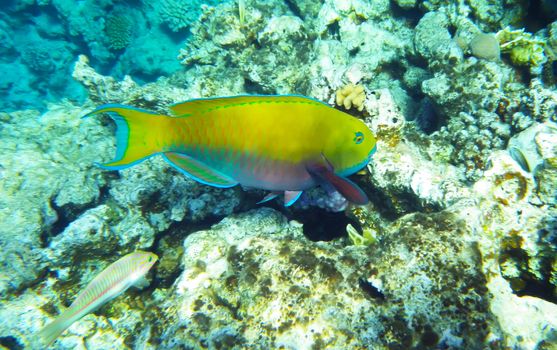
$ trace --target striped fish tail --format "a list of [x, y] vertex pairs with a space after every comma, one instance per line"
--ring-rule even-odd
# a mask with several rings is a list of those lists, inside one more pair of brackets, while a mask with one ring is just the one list
[[110, 162], [96, 165], [109, 170], [117, 170], [124, 169], [136, 164], [157, 153], [161, 152], [166, 128], [169, 122], [169, 117], [144, 110], [128, 106], [113, 104], [108, 104], [99, 107], [82, 118], [84, 118], [107, 112], [115, 122], [117, 127], [116, 136], [116, 157]]
[[40, 340], [42, 344], [48, 347], [57, 339], [59, 335], [63, 332], [72, 324], [74, 320], [68, 318], [66, 311], [60, 315], [52, 322], [47, 325], [40, 331], [38, 335]]

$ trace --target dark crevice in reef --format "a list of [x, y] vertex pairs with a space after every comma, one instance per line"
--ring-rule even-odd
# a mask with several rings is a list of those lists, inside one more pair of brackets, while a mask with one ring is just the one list
[[349, 53], [350, 57], [355, 57], [360, 51], [360, 47], [356, 47], [354, 48], [350, 50], [349, 49]]
[[4, 347], [11, 350], [20, 350], [24, 349], [24, 347], [15, 337], [11, 336], [7, 336], [3, 337], [0, 337], [0, 346]]
[[42, 247], [46, 247], [50, 242], [52, 238], [58, 235], [64, 231], [68, 225], [72, 222], [82, 213], [93, 206], [88, 205], [80, 206], [72, 204], [67, 204], [60, 207], [57, 206], [51, 198], [50, 204], [51, 208], [55, 211], [57, 216], [57, 220], [49, 227], [42, 231], [40, 238], [41, 239]]
[[[536, 256], [530, 256], [528, 252], [524, 247], [525, 242], [519, 235], [506, 237], [502, 242], [502, 247], [499, 258], [499, 262], [500, 266], [513, 266], [512, 271], [520, 271], [517, 276], [514, 272], [507, 276], [506, 269], [502, 268], [503, 276], [509, 283], [514, 293], [519, 296], [524, 296], [526, 295], [540, 298], [553, 303], [557, 303], [557, 297], [550, 281], [553, 269], [552, 269], [557, 243], [557, 218], [551, 218], [545, 221], [545, 226], [538, 231], [538, 250]], [[530, 266], [537, 266], [535, 273], [530, 270]]]
[[247, 94], [265, 94], [265, 92], [263, 88], [258, 83], [254, 82], [247, 78], [244, 78], [244, 87]]
[[382, 66], [382, 71], [384, 72], [388, 72], [393, 80], [393, 81], [397, 80], [398, 81], [404, 81], [403, 78], [406, 68], [400, 61], [393, 61], [395, 62], [390, 62], [383, 65]]
[[297, 5], [295, 1], [289, 0], [285, 0], [286, 4], [291, 12], [296, 16], [303, 20], [305, 19], [303, 14], [299, 7]]
[[84, 212], [97, 206], [106, 201], [109, 196], [109, 186], [104, 186], [99, 189], [99, 194], [98, 198], [91, 202], [83, 205], [78, 205], [71, 203], [58, 207], [52, 198], [50, 200], [50, 207], [56, 212], [57, 220], [52, 224], [43, 230], [40, 235], [41, 247], [46, 247], [50, 243], [51, 239], [61, 233], [75, 220]]
[[368, 296], [372, 299], [378, 301], [382, 301], [386, 298], [384, 294], [376, 287], [365, 278], [361, 276], [358, 280], [358, 284], [359, 286], [366, 294]]
[[458, 29], [456, 25], [450, 23], [447, 28], [452, 39], [453, 38], [454, 38], [456, 34], [457, 30]]
[[557, 18], [557, 3], [555, 0], [549, 1], [536, 0], [528, 1], [528, 6], [526, 10], [526, 15], [524, 19], [524, 25], [527, 32], [531, 32], [533, 33], [548, 26], [551, 23]]
[[[409, 65], [414, 66], [425, 70], [428, 71], [428, 61], [419, 55], [417, 54], [407, 54], [405, 58], [407, 59], [409, 67]], [[406, 90], [410, 90], [412, 89], [408, 89]]]
[[427, 97], [426, 97], [420, 101], [419, 109], [416, 114], [415, 121], [420, 130], [426, 134], [429, 135], [436, 131], [440, 130], [441, 127], [447, 124], [447, 120], [442, 114], [438, 112], [438, 109], [434, 103]]
[[444, 208], [431, 204], [425, 205], [421, 202], [420, 198], [413, 194], [404, 192], [387, 194], [376, 188], [371, 184], [366, 184], [362, 186], [368, 197], [374, 205], [375, 209], [387, 220], [394, 221], [404, 215], [416, 212], [424, 212], [428, 213], [440, 211]]
[[335, 21], [333, 22], [327, 26], [327, 29], [328, 39], [340, 40], [340, 26], [338, 21]]
[[[515, 294], [521, 297], [524, 296], [531, 296], [546, 300], [552, 303], [557, 303], [557, 298], [553, 294], [552, 289], [552, 285], [549, 280], [549, 277], [543, 281], [529, 280], [524, 281], [524, 285], [521, 290], [515, 292]], [[513, 284], [511, 280], [511, 287]]]
[[399, 6], [395, 1], [390, 1], [390, 7], [394, 18], [399, 18], [406, 19], [408, 24], [413, 27], [415, 27], [424, 14], [416, 7], [409, 9], [405, 9]]
[[245, 193], [242, 201], [243, 205], [236, 211], [243, 212], [263, 207], [271, 208], [283, 214], [289, 220], [295, 220], [303, 224], [303, 231], [305, 236], [312, 241], [331, 241], [346, 235], [346, 224], [351, 223], [354, 227], [359, 227], [358, 223], [354, 221], [343, 212], [334, 213], [317, 207], [310, 207], [307, 209], [299, 209], [290, 207], [286, 207], [282, 204], [282, 196], [278, 196], [281, 200], [273, 200], [260, 204], [255, 204], [265, 196], [265, 191], [250, 191]]
[[177, 222], [173, 224], [167, 229], [158, 233], [155, 237], [153, 245], [149, 250], [158, 255], [160, 259], [153, 270], [153, 279], [147, 290], [153, 290], [157, 288], [166, 288], [170, 287], [182, 272], [181, 263], [183, 252], [183, 245], [185, 238], [194, 232], [211, 229], [209, 228], [223, 219], [222, 217], [211, 216], [201, 221], [194, 223]]
[[313, 241], [331, 241], [346, 235], [346, 226], [350, 223], [354, 224], [352, 220], [346, 216], [344, 212], [333, 213], [316, 207], [305, 210], [297, 211], [293, 213], [292, 218], [293, 219], [302, 223], [304, 235], [309, 239]]

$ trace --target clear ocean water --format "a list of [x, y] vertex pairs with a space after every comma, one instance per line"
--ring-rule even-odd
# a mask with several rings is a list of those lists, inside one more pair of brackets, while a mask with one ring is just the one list
[[271, 0], [159, 0], [4, 0], [0, 6], [0, 340], [2, 349], [557, 349], [557, 3], [553, 0]]

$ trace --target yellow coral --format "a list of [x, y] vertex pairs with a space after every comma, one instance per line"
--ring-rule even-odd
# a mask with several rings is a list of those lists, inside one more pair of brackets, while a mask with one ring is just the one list
[[546, 61], [546, 57], [544, 51], [545, 42], [535, 37], [530, 33], [523, 31], [525, 29], [513, 30], [509, 27], [507, 27], [496, 34], [497, 39], [499, 40], [501, 52], [505, 53], [509, 53], [511, 60], [514, 64], [537, 67], [544, 63]]
[[368, 246], [372, 245], [377, 242], [377, 235], [376, 231], [375, 231], [370, 228], [364, 228], [361, 236], [356, 229], [349, 223], [346, 228], [347, 233], [349, 238], [353, 245], [360, 246]]
[[364, 87], [360, 85], [349, 84], [336, 91], [336, 104], [344, 106], [345, 109], [349, 109], [355, 107], [358, 111], [362, 111], [364, 107], [364, 102], [366, 98]]

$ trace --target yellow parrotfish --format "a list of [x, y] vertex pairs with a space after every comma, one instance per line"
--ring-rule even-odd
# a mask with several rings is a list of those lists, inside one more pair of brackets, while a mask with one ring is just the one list
[[117, 297], [133, 285], [140, 287], [144, 287], [147, 283], [144, 276], [156, 262], [158, 258], [155, 254], [149, 252], [137, 251], [126, 255], [110, 265], [95, 277], [77, 296], [74, 302], [52, 322], [43, 328], [39, 334], [39, 338], [43, 345], [50, 346], [60, 334], [76, 321], [111, 300]]
[[296, 201], [303, 191], [319, 184], [331, 185], [352, 203], [363, 204], [369, 202], [366, 194], [346, 177], [357, 172], [367, 165], [376, 148], [375, 136], [362, 121], [317, 100], [296, 95], [271, 96], [250, 95], [242, 96], [196, 99], [170, 106], [171, 117], [127, 106], [110, 104], [101, 106], [85, 117], [107, 112], [117, 124], [117, 146], [115, 160], [99, 166], [107, 169], [116, 170], [127, 168], [153, 155], [159, 154], [179, 171], [204, 184], [224, 188], [239, 185], [273, 191], [262, 202], [275, 197], [281, 192], [285, 193], [285, 205], [290, 205]]

